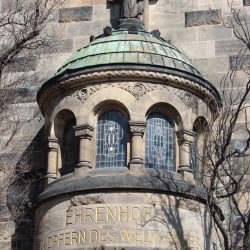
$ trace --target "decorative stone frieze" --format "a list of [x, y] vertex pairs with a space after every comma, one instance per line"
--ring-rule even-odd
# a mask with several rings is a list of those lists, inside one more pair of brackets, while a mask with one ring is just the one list
[[197, 111], [198, 107], [198, 98], [192, 94], [189, 93], [189, 92], [182, 90], [177, 90], [177, 95], [182, 102], [186, 105], [186, 107], [190, 108], [194, 111]]
[[83, 88], [77, 91], [73, 94], [73, 97], [75, 97], [84, 103], [89, 97], [91, 95], [101, 89], [107, 88], [110, 87], [114, 87], [122, 89], [127, 91], [133, 95], [136, 99], [140, 99], [145, 94], [154, 90], [168, 89], [168, 86], [161, 84], [148, 83], [130, 82], [113, 82], [111, 83], [105, 83], [93, 85]]
[[155, 90], [164, 90], [168, 91], [171, 89], [174, 93], [187, 107], [192, 109], [193, 110], [197, 110], [198, 104], [198, 98], [186, 91], [178, 89], [162, 84], [149, 83], [129, 82], [114, 82], [112, 83], [105, 83], [88, 86], [77, 91], [73, 93], [73, 97], [75, 97], [84, 103], [91, 95], [101, 89], [107, 88], [110, 87], [114, 87], [122, 89], [127, 91], [134, 96], [138, 100], [143, 96], [148, 93]]

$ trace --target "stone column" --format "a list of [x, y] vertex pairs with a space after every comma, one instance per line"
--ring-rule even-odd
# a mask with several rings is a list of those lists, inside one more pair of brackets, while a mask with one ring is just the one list
[[93, 137], [93, 133], [94, 129], [93, 127], [87, 124], [83, 124], [85, 125], [75, 126], [74, 128], [75, 132], [75, 136], [79, 138], [79, 158], [78, 163], [75, 169], [75, 172], [78, 174], [83, 173], [87, 171], [91, 168], [92, 168], [91, 161], [91, 141]]
[[57, 138], [54, 138], [48, 137], [48, 161], [47, 170], [47, 174], [45, 177], [45, 187], [46, 187], [57, 178], [58, 157], [58, 147], [59, 147]]
[[183, 175], [185, 180], [190, 183], [194, 184], [194, 179], [193, 168], [192, 170], [190, 165], [191, 157], [191, 145], [194, 140], [195, 134], [194, 132], [186, 130], [182, 130], [177, 133], [177, 135], [179, 146], [179, 166], [177, 170], [177, 172]]
[[131, 157], [129, 165], [131, 170], [138, 170], [143, 168], [144, 170], [144, 164], [142, 154], [143, 137], [145, 130], [146, 126], [146, 122], [134, 121], [130, 121], [129, 123], [130, 127], [131, 137], [132, 137], [131, 142], [132, 146], [131, 147]]

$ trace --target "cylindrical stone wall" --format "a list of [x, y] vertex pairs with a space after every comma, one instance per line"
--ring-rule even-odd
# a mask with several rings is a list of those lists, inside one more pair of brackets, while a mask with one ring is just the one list
[[211, 233], [211, 226], [206, 218], [203, 205], [196, 201], [164, 194], [146, 193], [136, 193], [113, 192], [109, 193], [100, 193], [71, 195], [67, 195], [61, 198], [55, 198], [53, 201], [41, 203], [36, 212], [36, 236], [34, 249], [38, 250], [57, 249], [191, 249], [195, 250], [208, 249], [214, 249], [215, 243]]

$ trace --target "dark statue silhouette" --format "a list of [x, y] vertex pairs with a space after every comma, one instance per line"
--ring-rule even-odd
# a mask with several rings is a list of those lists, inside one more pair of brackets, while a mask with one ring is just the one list
[[[132, 18], [139, 18], [142, 14], [143, 16], [144, 8], [144, 0], [120, 0], [122, 1], [121, 6], [121, 12], [120, 17], [121, 19]], [[115, 0], [110, 0], [108, 1], [112, 2]]]

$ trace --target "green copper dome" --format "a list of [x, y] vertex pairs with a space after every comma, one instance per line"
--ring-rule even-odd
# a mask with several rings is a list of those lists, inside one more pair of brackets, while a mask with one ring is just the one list
[[153, 34], [143, 31], [136, 34], [131, 34], [126, 30], [119, 30], [117, 31], [113, 31], [112, 35], [98, 37], [87, 46], [73, 53], [56, 74], [57, 75], [63, 74], [66, 71], [72, 71], [94, 67], [121, 65], [136, 65], [167, 68], [178, 70], [189, 73], [196, 76], [201, 77], [201, 75], [184, 55], [176, 48], [161, 38], [157, 38]]

